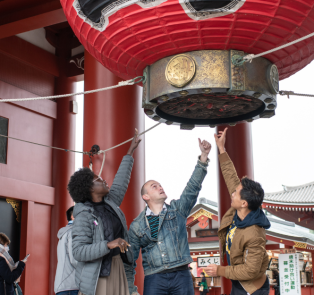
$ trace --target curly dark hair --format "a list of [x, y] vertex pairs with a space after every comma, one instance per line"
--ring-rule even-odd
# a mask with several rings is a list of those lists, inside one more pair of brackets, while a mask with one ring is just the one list
[[75, 203], [84, 203], [85, 201], [92, 200], [91, 194], [90, 191], [93, 185], [93, 183], [94, 173], [88, 168], [81, 168], [72, 175], [68, 184], [67, 188], [72, 198]]

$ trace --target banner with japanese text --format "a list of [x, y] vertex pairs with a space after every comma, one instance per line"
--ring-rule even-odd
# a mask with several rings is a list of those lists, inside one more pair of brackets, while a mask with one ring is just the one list
[[280, 294], [282, 295], [286, 294], [293, 295], [301, 295], [300, 269], [299, 264], [300, 254], [294, 253], [290, 253], [288, 254], [279, 254], [279, 266], [280, 288]]

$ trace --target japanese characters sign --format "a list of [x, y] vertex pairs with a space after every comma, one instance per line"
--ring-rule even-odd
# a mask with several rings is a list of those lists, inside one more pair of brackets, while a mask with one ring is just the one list
[[291, 254], [280, 254], [279, 257], [279, 264], [280, 286], [280, 294], [282, 295], [286, 294], [293, 295], [301, 295], [300, 269], [299, 266], [299, 254], [293, 253], [295, 254], [289, 253]]
[[197, 259], [197, 263], [198, 267], [205, 267], [211, 264], [221, 265], [220, 264], [220, 257], [213, 257], [207, 256], [209, 257], [198, 257]]

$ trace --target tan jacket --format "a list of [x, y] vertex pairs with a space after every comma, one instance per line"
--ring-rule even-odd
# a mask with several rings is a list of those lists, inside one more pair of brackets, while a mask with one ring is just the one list
[[[265, 247], [266, 243], [266, 234], [265, 229], [255, 225], [253, 225], [246, 228], [237, 228], [234, 235], [230, 255], [230, 266], [218, 266], [217, 274], [233, 280], [238, 280], [247, 293], [251, 294], [262, 287], [266, 279], [265, 273], [267, 269], [269, 260]], [[230, 195], [235, 191], [236, 187], [240, 184], [240, 180], [237, 175], [235, 168], [227, 153], [219, 154], [220, 167]], [[226, 235], [232, 222], [236, 210], [234, 208], [230, 208], [222, 218], [218, 234], [220, 241], [222, 258], [225, 254]]]

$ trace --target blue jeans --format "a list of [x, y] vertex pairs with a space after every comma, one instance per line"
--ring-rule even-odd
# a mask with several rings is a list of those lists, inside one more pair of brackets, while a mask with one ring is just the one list
[[185, 270], [181, 271], [166, 273], [158, 273], [146, 276], [144, 280], [144, 295], [194, 295], [194, 289], [192, 280], [191, 275], [189, 270]]
[[79, 290], [71, 290], [67, 291], [64, 291], [56, 293], [56, 295], [78, 295]]

